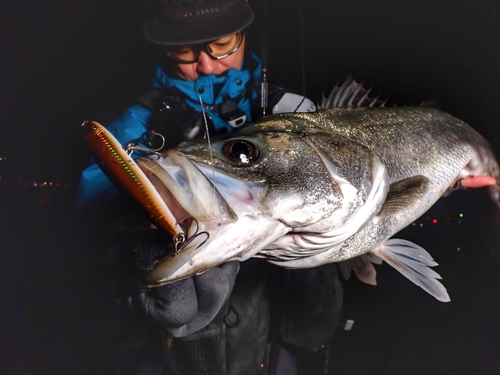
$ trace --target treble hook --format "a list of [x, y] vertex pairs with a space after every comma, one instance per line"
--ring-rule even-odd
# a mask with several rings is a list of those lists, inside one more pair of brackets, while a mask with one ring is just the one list
[[159, 159], [162, 155], [158, 152], [165, 146], [166, 141], [164, 136], [161, 134], [154, 131], [150, 131], [149, 133], [154, 136], [158, 136], [162, 138], [162, 143], [160, 147], [154, 149], [141, 146], [133, 142], [128, 143], [125, 150], [128, 153], [129, 157], [131, 156], [134, 150], [135, 150], [152, 153], [156, 155]]
[[184, 234], [179, 233], [174, 239], [174, 250], [171, 254], [171, 256], [175, 256], [184, 248], [193, 241], [193, 240], [201, 235], [207, 235], [204, 241], [197, 246], [197, 248], [203, 245], [207, 241], [209, 237], [209, 233], [205, 231], [198, 232], [199, 228], [199, 223], [195, 218], [190, 215], [186, 215], [177, 222], [181, 225], [191, 218], [196, 224], [196, 228], [194, 234], [188, 238], [183, 235]]

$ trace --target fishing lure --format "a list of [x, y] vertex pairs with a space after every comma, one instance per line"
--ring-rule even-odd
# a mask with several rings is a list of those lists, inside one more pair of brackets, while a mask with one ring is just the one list
[[121, 187], [135, 198], [138, 203], [146, 210], [157, 225], [167, 231], [173, 238], [174, 247], [177, 249], [186, 241], [186, 235], [183, 229], [150, 181], [144, 173], [131, 157], [122, 147], [118, 141], [105, 127], [98, 123], [93, 121], [85, 121], [82, 125], [85, 140], [93, 155], [97, 163], [103, 171], [116, 185]]

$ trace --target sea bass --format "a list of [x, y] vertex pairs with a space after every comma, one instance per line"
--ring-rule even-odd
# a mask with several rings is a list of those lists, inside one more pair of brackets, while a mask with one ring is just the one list
[[[449, 114], [433, 108], [410, 107], [366, 107], [322, 109], [312, 113], [281, 114], [267, 117], [238, 131], [199, 142], [185, 143], [172, 150], [134, 160], [146, 178], [144, 184], [154, 186], [167, 209], [166, 215], [175, 218], [169, 233], [177, 235], [182, 227], [183, 237], [174, 254], [161, 259], [146, 276], [145, 286], [152, 287], [163, 285], [197, 274], [228, 261], [244, 261], [252, 257], [259, 257], [285, 268], [309, 268], [333, 262], [339, 262], [363, 256], [373, 262], [385, 261], [405, 276], [441, 301], [450, 301], [446, 289], [436, 280], [441, 277], [429, 267], [438, 265], [424, 249], [408, 241], [391, 237], [425, 213], [456, 181], [471, 176], [491, 176], [500, 182], [500, 169], [489, 143], [467, 124]], [[500, 207], [500, 185], [489, 186], [493, 202]]]

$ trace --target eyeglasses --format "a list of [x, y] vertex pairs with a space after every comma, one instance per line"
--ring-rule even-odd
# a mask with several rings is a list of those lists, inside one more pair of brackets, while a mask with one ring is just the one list
[[202, 51], [207, 53], [209, 57], [215, 60], [224, 59], [238, 50], [242, 43], [244, 33], [240, 31], [233, 34], [223, 37], [211, 42], [192, 45], [185, 45], [172, 47], [168, 48], [165, 52], [167, 56], [179, 63], [193, 63], [198, 62], [200, 54]]

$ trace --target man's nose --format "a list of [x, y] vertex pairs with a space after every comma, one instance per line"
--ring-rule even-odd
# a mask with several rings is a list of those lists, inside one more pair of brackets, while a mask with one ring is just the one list
[[214, 73], [217, 68], [218, 64], [218, 61], [210, 58], [210, 57], [206, 52], [202, 51], [201, 50], [197, 66], [197, 69], [198, 73], [206, 74], [206, 75]]

